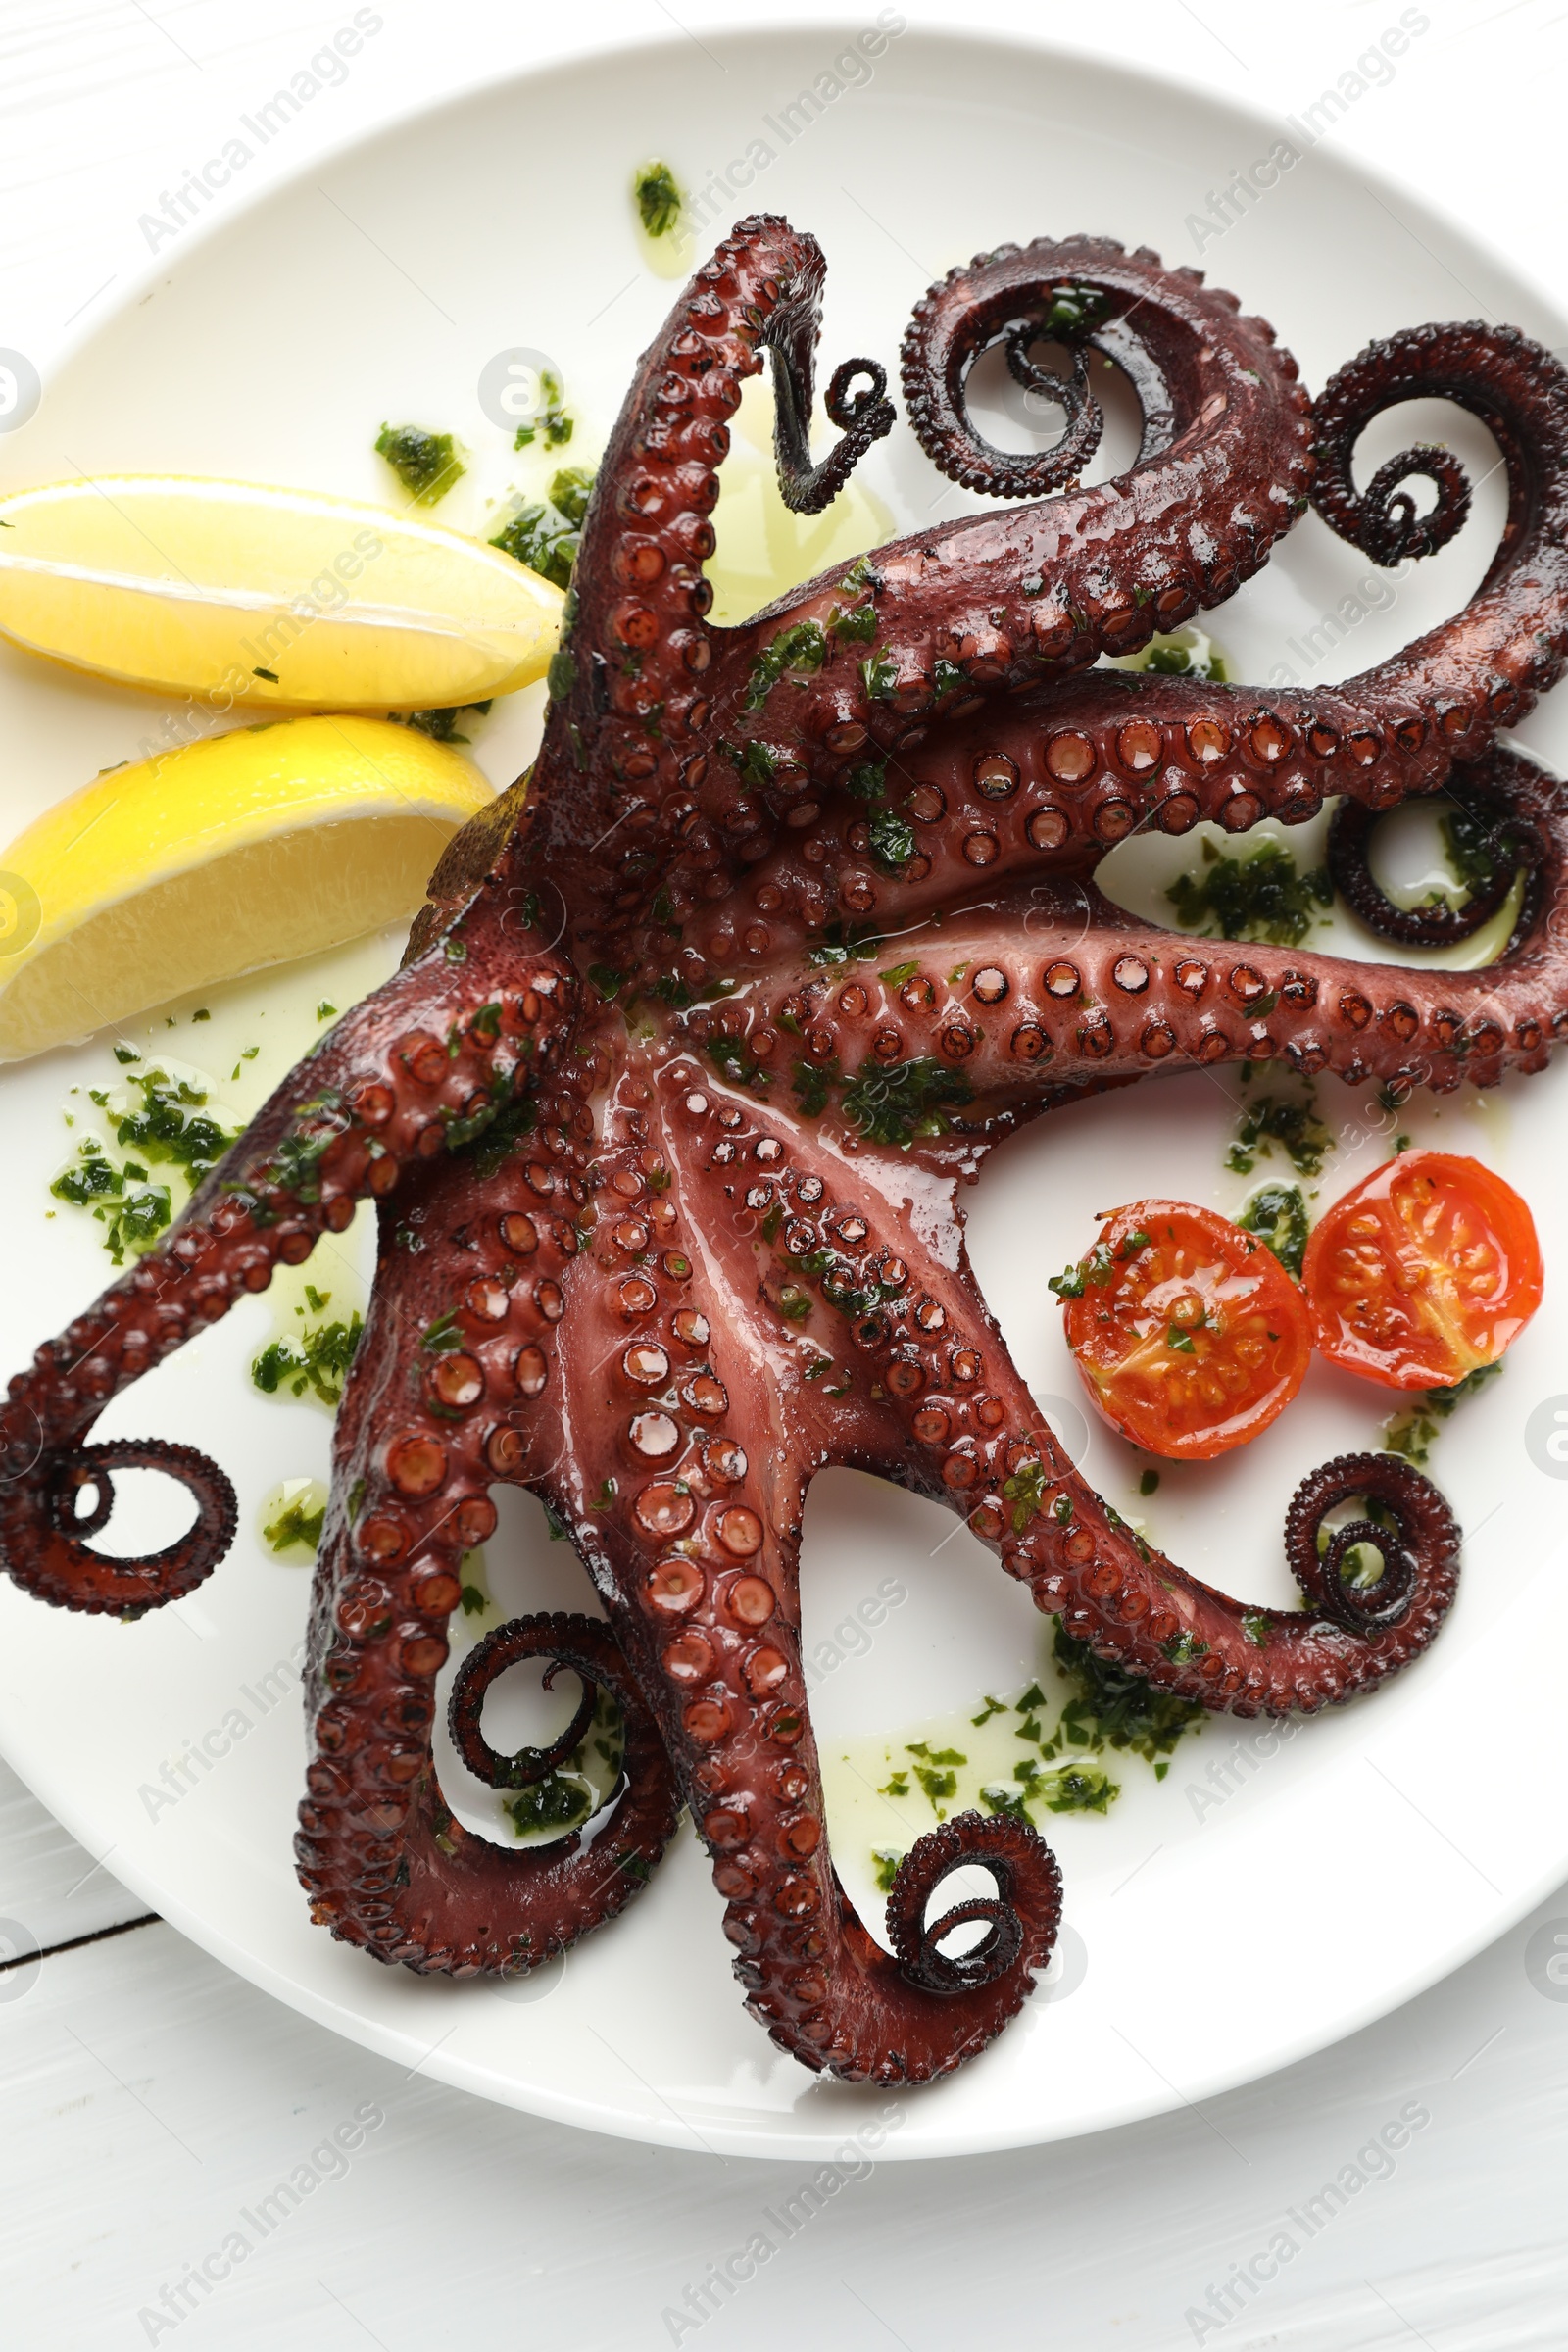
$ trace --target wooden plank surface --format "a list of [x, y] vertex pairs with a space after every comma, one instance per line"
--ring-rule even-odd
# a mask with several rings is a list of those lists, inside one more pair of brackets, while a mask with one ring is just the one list
[[[1214, 2102], [1087, 2142], [947, 2165], [854, 2167], [827, 2193], [807, 2166], [726, 2163], [575, 2134], [407, 2076], [253, 1990], [159, 1923], [130, 1928], [142, 1907], [0, 1770], [0, 2342], [7, 2352], [83, 2352], [170, 2341], [242, 2352], [402, 2352], [472, 2342], [611, 2352], [677, 2344], [942, 2352], [979, 2337], [1084, 2352], [1162, 2352], [1199, 2342], [1233, 2352], [1525, 2352], [1568, 2341], [1568, 2000], [1546, 1967], [1568, 1928], [1568, 1890], [1445, 1984], [1332, 2051]], [[354, 12], [298, 0], [8, 0], [0, 9], [0, 340], [44, 358], [141, 258], [136, 217], [247, 100], [273, 87]], [[1566, 293], [1555, 166], [1564, 32], [1557, 0], [1433, 3], [1430, 28], [1391, 88], [1346, 122], [1343, 143], [1458, 211]], [[1399, 10], [1328, 0], [1268, 13], [1227, 0], [1183, 11], [1136, 0], [1089, 27], [1058, 0], [1038, 0], [1015, 18], [1067, 40], [1094, 37], [1286, 113], [1345, 69]], [[382, 0], [383, 28], [282, 163], [582, 32], [584, 23], [488, 0]], [[640, 0], [593, 12], [594, 39], [697, 35], [718, 11]], [[769, 2257], [728, 2294], [703, 2281], [760, 2235]], [[915, 21], [1006, 24], [1006, 6], [908, 9]], [[1506, 1788], [1505, 1724], [1500, 1751], [1477, 1759]]]

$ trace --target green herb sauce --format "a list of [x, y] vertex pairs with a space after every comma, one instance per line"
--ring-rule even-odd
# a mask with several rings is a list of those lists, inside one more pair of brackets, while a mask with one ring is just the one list
[[1417, 1467], [1426, 1466], [1432, 1446], [1442, 1432], [1442, 1426], [1453, 1413], [1457, 1406], [1502, 1371], [1501, 1361], [1478, 1367], [1453, 1387], [1429, 1390], [1409, 1409], [1386, 1422], [1382, 1450], [1399, 1455]]
[[[174, 1205], [169, 1186], [149, 1181], [149, 1163], [174, 1168], [191, 1191], [212, 1171], [238, 1137], [206, 1113], [207, 1092], [157, 1067], [126, 1078], [126, 1088], [140, 1094], [142, 1106], [120, 1115], [115, 1122], [115, 1146], [135, 1152], [115, 1164], [108, 1146], [91, 1136], [78, 1144], [78, 1164], [63, 1173], [50, 1187], [52, 1196], [76, 1206], [88, 1207], [105, 1228], [105, 1244], [116, 1266], [149, 1247], [172, 1220]], [[90, 1098], [101, 1110], [110, 1110], [108, 1090], [89, 1089]], [[141, 1058], [127, 1049], [116, 1048], [116, 1058], [125, 1065]]]
[[1300, 873], [1288, 848], [1268, 841], [1239, 858], [1223, 855], [1206, 839], [1202, 844], [1203, 873], [1183, 873], [1164, 894], [1186, 928], [1228, 939], [1252, 939], [1295, 947], [1303, 940], [1322, 909], [1332, 906], [1333, 889], [1326, 867]]
[[306, 1328], [293, 1339], [280, 1339], [271, 1343], [252, 1363], [252, 1382], [262, 1392], [271, 1396], [286, 1384], [295, 1398], [302, 1396], [308, 1386], [322, 1403], [334, 1409], [341, 1399], [344, 1383], [364, 1331], [363, 1316], [356, 1310], [351, 1318]]
[[1317, 1112], [1310, 1099], [1264, 1095], [1245, 1109], [1225, 1164], [1234, 1173], [1250, 1174], [1258, 1158], [1270, 1158], [1277, 1143], [1298, 1174], [1311, 1178], [1321, 1175], [1327, 1153], [1336, 1148], [1336, 1138]]
[[844, 1092], [843, 1113], [867, 1141], [907, 1148], [916, 1137], [936, 1137], [949, 1131], [951, 1123], [946, 1111], [970, 1102], [973, 1089], [966, 1075], [927, 1055], [888, 1065], [864, 1064]]
[[650, 160], [639, 167], [634, 175], [632, 191], [641, 226], [647, 235], [656, 239], [668, 234], [676, 226], [684, 201], [683, 194], [668, 165], [660, 160]]
[[411, 424], [394, 427], [384, 423], [374, 445], [376, 453], [384, 458], [416, 504], [437, 504], [466, 472], [453, 436]]
[[311, 1512], [297, 1499], [286, 1506], [278, 1518], [264, 1528], [264, 1537], [274, 1552], [280, 1553], [301, 1545], [315, 1552], [319, 1549], [326, 1508], [324, 1504]]
[[1055, 1739], [1059, 1741], [1064, 1731], [1070, 1743], [1098, 1754], [1104, 1747], [1132, 1751], [1152, 1763], [1170, 1756], [1184, 1734], [1204, 1719], [1206, 1710], [1200, 1704], [1152, 1688], [1147, 1681], [1115, 1663], [1098, 1658], [1087, 1643], [1067, 1635], [1058, 1618], [1054, 1635], [1054, 1657], [1078, 1690], [1064, 1709]]
[[1268, 1183], [1254, 1191], [1235, 1221], [1244, 1229], [1257, 1235], [1294, 1278], [1300, 1280], [1309, 1225], [1305, 1201], [1298, 1186]]
[[[537, 503], [522, 506], [489, 543], [564, 590], [569, 585], [580, 542], [580, 531], [596, 476], [590, 468], [574, 467], [560, 469], [551, 480], [548, 507]], [[570, 684], [568, 679], [559, 694], [552, 680], [553, 699], [563, 699]]]

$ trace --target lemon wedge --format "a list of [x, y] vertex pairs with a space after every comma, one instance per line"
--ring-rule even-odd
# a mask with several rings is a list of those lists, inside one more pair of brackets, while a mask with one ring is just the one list
[[461, 755], [413, 729], [354, 716], [321, 716], [246, 727], [104, 775], [50, 810], [0, 854], [0, 1062], [19, 1059], [83, 1036], [195, 989], [323, 950], [413, 914], [423, 899], [426, 879], [454, 832], [493, 800], [489, 783]]
[[291, 707], [393, 710], [455, 707], [514, 691], [543, 675], [558, 640], [563, 593], [505, 554], [441, 526], [326, 495], [204, 478], [98, 476], [33, 488], [0, 499], [0, 631], [30, 650], [122, 682], [200, 699], [221, 715], [237, 701]]

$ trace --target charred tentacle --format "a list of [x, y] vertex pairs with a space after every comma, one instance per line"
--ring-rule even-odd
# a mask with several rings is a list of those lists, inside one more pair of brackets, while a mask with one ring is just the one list
[[[453, 1743], [468, 1769], [492, 1788], [521, 1788], [539, 1784], [575, 1753], [594, 1722], [599, 1683], [609, 1689], [614, 1672], [623, 1714], [638, 1705], [624, 1664], [608, 1629], [593, 1619], [557, 1613], [514, 1619], [486, 1635], [463, 1662], [450, 1697], [448, 1721]], [[580, 1701], [564, 1731], [545, 1748], [527, 1747], [506, 1756], [492, 1746], [480, 1729], [484, 1702], [493, 1684], [513, 1665], [541, 1655], [552, 1660], [542, 1680], [548, 1690], [564, 1666], [578, 1675]]]
[[[1345, 1455], [1313, 1472], [1298, 1491], [1287, 1517], [1285, 1536], [1288, 1566], [1310, 1602], [1357, 1635], [1400, 1624], [1422, 1583], [1453, 1573], [1461, 1533], [1445, 1499], [1431, 1483], [1407, 1463], [1389, 1454]], [[1330, 1511], [1349, 1500], [1364, 1500], [1381, 1513], [1377, 1521], [1362, 1517], [1326, 1534], [1323, 1524]], [[1350, 1556], [1363, 1547], [1376, 1550], [1382, 1565], [1377, 1580], [1364, 1584], [1345, 1575]]]
[[[216, 1463], [195, 1448], [160, 1441], [120, 1440], [62, 1448], [0, 1488], [0, 1551], [17, 1582], [49, 1604], [130, 1617], [182, 1597], [202, 1583], [227, 1552], [238, 1519], [233, 1486]], [[194, 1522], [182, 1536], [156, 1553], [118, 1558], [92, 1549], [86, 1539], [108, 1524], [114, 1504], [113, 1469], [135, 1468], [161, 1471], [187, 1489], [197, 1504]], [[89, 1489], [96, 1498], [86, 1511], [76, 1505]]]
[[[1540, 848], [1532, 833], [1484, 791], [1455, 779], [1445, 796], [1448, 806], [1470, 820], [1492, 878], [1474, 884], [1462, 905], [1443, 902], [1405, 908], [1390, 899], [1371, 870], [1369, 853], [1377, 816], [1362, 805], [1348, 800], [1336, 810], [1329, 836], [1327, 862], [1332, 881], [1359, 919], [1380, 936], [1408, 946], [1439, 947], [1462, 942], [1480, 931], [1505, 903], [1521, 866], [1538, 873], [1541, 865]], [[1528, 927], [1534, 908], [1525, 906], [1515, 932]], [[1494, 774], [1504, 772], [1494, 763]]]
[[[886, 396], [886, 370], [874, 361], [859, 359], [842, 364], [835, 372], [823, 402], [828, 418], [842, 429], [842, 438], [821, 462], [813, 466], [809, 452], [810, 381], [808, 360], [803, 376], [791, 337], [772, 344], [775, 366], [775, 446], [780, 493], [790, 510], [805, 514], [819, 513], [837, 495], [865, 452], [892, 429], [897, 414]], [[864, 388], [851, 396], [851, 384], [863, 376]]]
[[[1048, 1964], [1060, 1921], [1060, 1873], [1048, 1846], [1028, 1826], [1004, 1817], [967, 1813], [917, 1838], [896, 1873], [888, 1903], [888, 1928], [896, 1955], [909, 1981], [940, 1994], [977, 1989], [1008, 1974], [1022, 1958], [1032, 1971]], [[936, 1889], [951, 1873], [966, 1865], [979, 1865], [996, 1879], [996, 1895], [963, 1899], [928, 1927], [925, 1917]], [[954, 1931], [984, 1923], [986, 1935], [957, 1955], [942, 1952], [941, 1944]]]

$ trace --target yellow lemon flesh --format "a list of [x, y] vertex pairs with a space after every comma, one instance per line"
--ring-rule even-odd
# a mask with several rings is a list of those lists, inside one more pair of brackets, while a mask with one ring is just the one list
[[454, 832], [492, 801], [492, 787], [461, 755], [413, 729], [353, 716], [322, 716], [250, 726], [102, 776], [49, 811], [0, 855], [0, 1062], [19, 1059], [95, 1031], [192, 990], [323, 950], [414, 914], [422, 901], [427, 878]]
[[290, 707], [399, 710], [456, 707], [514, 691], [543, 675], [559, 638], [562, 591], [497, 549], [386, 510], [311, 492], [167, 476], [100, 476], [29, 489], [0, 500], [0, 631], [26, 648], [122, 682], [204, 700], [221, 714], [237, 700]]

